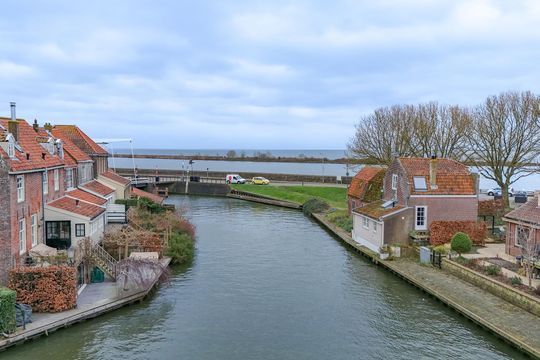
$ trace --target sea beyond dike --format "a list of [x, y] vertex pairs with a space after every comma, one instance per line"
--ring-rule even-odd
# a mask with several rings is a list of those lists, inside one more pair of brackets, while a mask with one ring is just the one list
[[197, 255], [192, 263], [175, 268], [169, 285], [161, 287], [149, 301], [122, 309], [3, 353], [2, 359], [54, 359], [63, 358], [96, 359], [130, 358], [137, 359], [174, 359], [178, 358], [215, 359], [257, 358], [262, 359], [342, 359], [362, 358], [515, 359], [523, 358], [522, 354], [399, 278], [357, 255], [336, 241], [316, 223], [298, 211], [227, 198], [186, 196], [171, 196], [167, 201], [188, 210], [188, 216], [197, 227]]

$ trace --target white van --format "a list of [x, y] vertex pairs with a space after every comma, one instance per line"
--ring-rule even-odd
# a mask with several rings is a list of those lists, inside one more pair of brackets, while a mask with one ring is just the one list
[[226, 176], [226, 183], [231, 184], [243, 184], [247, 181], [239, 175], [237, 174], [229, 174], [227, 175]]

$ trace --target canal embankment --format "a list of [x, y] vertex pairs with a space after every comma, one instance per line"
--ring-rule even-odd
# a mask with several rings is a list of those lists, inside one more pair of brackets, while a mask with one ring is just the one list
[[494, 294], [440, 269], [428, 265], [424, 266], [417, 262], [405, 259], [397, 260], [381, 260], [376, 253], [355, 242], [349, 234], [327, 221], [322, 214], [311, 214], [317, 221], [343, 242], [359, 253], [392, 272], [416, 287], [436, 298], [456, 311], [532, 357], [540, 358], [540, 320], [538, 316]]
[[88, 284], [82, 290], [77, 299], [77, 307], [71, 310], [54, 313], [34, 313], [32, 316], [32, 322], [25, 325], [23, 329], [19, 329], [14, 333], [7, 336], [0, 340], [0, 352], [8, 348], [42, 336], [46, 336], [58, 330], [105, 314], [120, 308], [134, 303], [143, 301], [158, 285], [163, 272], [168, 266], [171, 261], [171, 258], [166, 257], [160, 260], [161, 264], [158, 271], [153, 274], [153, 278], [148, 282], [148, 286], [141, 290], [127, 292], [128, 295], [123, 296], [119, 291], [118, 283], [114, 282], [108, 282]]

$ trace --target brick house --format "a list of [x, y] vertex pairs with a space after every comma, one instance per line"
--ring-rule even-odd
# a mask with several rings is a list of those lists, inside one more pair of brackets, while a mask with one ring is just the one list
[[21, 264], [28, 251], [38, 244], [44, 242], [44, 207], [47, 202], [53, 201], [63, 196], [65, 192], [64, 176], [64, 165], [62, 143], [49, 136], [44, 137], [38, 128], [30, 126], [26, 121], [15, 117], [15, 104], [12, 104], [12, 118], [0, 118], [0, 282], [5, 284], [7, 280], [7, 271], [14, 266]]
[[93, 160], [94, 168], [93, 173], [96, 178], [101, 174], [108, 170], [108, 152], [96, 143], [76, 125], [54, 125], [53, 131], [55, 130], [60, 131], [70, 140], [83, 152], [89, 156]]
[[382, 184], [385, 173], [385, 169], [381, 167], [371, 166], [365, 166], [354, 176], [348, 188], [348, 209], [350, 215], [354, 208], [361, 207], [368, 203], [378, 200], [382, 197]]
[[353, 210], [353, 239], [378, 253], [381, 245], [396, 243], [408, 243], [410, 231], [427, 231], [431, 222], [440, 220], [453, 221], [477, 221], [478, 208], [477, 179], [475, 175], [470, 172], [467, 166], [450, 159], [424, 158], [395, 158], [385, 173], [383, 185], [383, 196], [381, 200]]
[[513, 210], [504, 216], [504, 219], [506, 223], [506, 243], [505, 250], [508, 255], [517, 256], [524, 254], [522, 253], [526, 240], [531, 241], [538, 257], [540, 254], [540, 195], [538, 195], [518, 208]]

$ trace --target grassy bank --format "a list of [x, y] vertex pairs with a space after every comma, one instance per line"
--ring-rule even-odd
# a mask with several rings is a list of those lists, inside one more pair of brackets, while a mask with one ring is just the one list
[[254, 193], [270, 197], [275, 199], [293, 202], [299, 204], [303, 204], [308, 200], [312, 198], [317, 198], [325, 201], [332, 207], [340, 209], [347, 209], [347, 188], [329, 187], [303, 186], [278, 186], [266, 185], [268, 186], [244, 184], [242, 185], [234, 184], [230, 186], [236, 190]]

